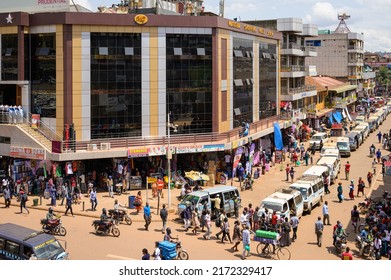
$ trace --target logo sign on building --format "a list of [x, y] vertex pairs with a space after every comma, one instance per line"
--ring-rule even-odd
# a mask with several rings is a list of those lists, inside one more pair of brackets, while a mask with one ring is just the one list
[[23, 147], [11, 146], [10, 151], [10, 156], [15, 158], [19, 158], [32, 159], [41, 160], [45, 159], [45, 151], [44, 149], [36, 148]]
[[142, 14], [139, 14], [135, 16], [134, 19], [134, 20], [137, 24], [142, 25], [146, 24], [148, 21], [148, 17], [146, 15]]
[[30, 13], [47, 12], [65, 12], [70, 10], [70, 0], [18, 0], [16, 1], [0, 1], [0, 13], [19, 12], [19, 11], [24, 12]]

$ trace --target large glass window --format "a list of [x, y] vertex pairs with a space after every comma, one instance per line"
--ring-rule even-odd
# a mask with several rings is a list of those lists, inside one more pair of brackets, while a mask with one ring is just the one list
[[2, 67], [1, 76], [1, 80], [8, 81], [12, 80], [14, 81], [18, 80], [18, 51], [17, 34], [11, 34], [9, 35], [1, 35], [1, 50], [2, 48], [1, 57], [1, 69]]
[[91, 33], [91, 139], [114, 137], [118, 137], [141, 136], [141, 34], [125, 33]]
[[234, 119], [233, 126], [236, 127], [241, 126], [243, 122], [251, 123], [253, 120], [253, 53], [253, 41], [249, 40], [235, 38], [233, 42], [233, 86], [234, 90], [233, 95], [233, 115]]
[[182, 34], [167, 34], [166, 51], [167, 56], [166, 65], [167, 107], [167, 111], [171, 113], [170, 120], [178, 125], [178, 133], [204, 133], [212, 131], [212, 35]]
[[259, 48], [259, 92], [259, 119], [262, 119], [273, 116], [277, 114], [276, 108], [277, 96], [277, 63], [276, 44], [260, 43]]
[[32, 112], [39, 115], [40, 113], [41, 117], [56, 118], [56, 44], [55, 42], [56, 38], [55, 33], [50, 33], [46, 34], [31, 34], [31, 51], [30, 55], [31, 59], [31, 67], [30, 72], [31, 76], [32, 108]]

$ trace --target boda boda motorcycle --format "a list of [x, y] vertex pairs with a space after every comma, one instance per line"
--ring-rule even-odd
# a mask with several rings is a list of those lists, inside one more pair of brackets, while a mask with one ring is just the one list
[[118, 237], [120, 234], [120, 232], [113, 219], [110, 219], [105, 221], [99, 220], [94, 220], [92, 224], [94, 227], [97, 234], [105, 235], [109, 235], [111, 233], [114, 237]]
[[61, 236], [65, 236], [67, 232], [65, 228], [65, 227], [62, 226], [62, 222], [60, 218], [58, 216], [58, 218], [53, 220], [41, 219], [42, 230], [46, 233], [54, 235], [56, 234]]

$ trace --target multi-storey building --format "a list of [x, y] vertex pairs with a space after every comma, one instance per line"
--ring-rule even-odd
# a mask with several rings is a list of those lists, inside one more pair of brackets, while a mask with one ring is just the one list
[[360, 88], [362, 88], [363, 79], [364, 53], [364, 35], [361, 33], [350, 32], [344, 20], [350, 17], [344, 14], [338, 17], [341, 21], [336, 30], [332, 32], [329, 30], [320, 30], [317, 38], [307, 38], [305, 42], [306, 46], [311, 46], [315, 48], [318, 55], [315, 57], [309, 57], [306, 61], [306, 65], [316, 65], [318, 74], [321, 75], [335, 77], [335, 78], [344, 82], [349, 82], [353, 85], [356, 85]]
[[302, 23], [302, 19], [296, 18], [279, 18], [281, 19], [268, 20], [246, 21], [247, 23], [276, 30], [282, 33], [281, 58], [281, 68], [280, 72], [281, 80], [281, 109], [299, 110], [305, 108], [314, 108], [317, 101], [317, 92], [315, 86], [306, 84], [305, 79], [306, 76], [313, 76], [317, 75], [316, 66], [312, 65], [306, 66], [305, 61], [307, 57], [317, 56], [315, 47], [305, 46], [305, 37], [318, 36], [318, 29], [316, 25]]
[[[250, 125], [249, 137], [252, 141], [273, 132], [273, 123], [279, 120], [279, 63], [281, 32], [212, 16], [186, 16], [164, 15], [52, 12], [41, 13], [15, 12], [0, 13], [1, 70], [0, 89], [0, 103], [8, 107], [16, 105], [23, 110], [3, 111], [2, 120], [4, 124], [0, 125], [0, 154], [7, 157], [51, 160], [57, 162], [84, 160], [96, 158], [120, 158], [165, 155], [169, 144], [180, 153], [220, 151], [237, 147], [249, 141], [238, 135], [244, 121]], [[175, 133], [168, 139], [168, 118], [175, 123]], [[21, 121], [15, 116], [15, 112], [22, 112], [25, 120]], [[36, 127], [34, 122], [39, 116], [40, 126]]]

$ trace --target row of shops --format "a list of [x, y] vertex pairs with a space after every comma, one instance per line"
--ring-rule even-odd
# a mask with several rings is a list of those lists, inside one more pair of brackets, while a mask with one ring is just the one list
[[[199, 174], [201, 184], [211, 186], [217, 183], [225, 184], [232, 175], [239, 162], [248, 168], [267, 164], [271, 161], [278, 163], [285, 159], [284, 153], [297, 146], [300, 141], [307, 141], [314, 132], [330, 129], [334, 123], [341, 123], [345, 120], [352, 120], [355, 110], [355, 104], [353, 103], [343, 108], [328, 109], [314, 113], [303, 113], [299, 110], [295, 111], [291, 120], [279, 125], [282, 145], [276, 145], [275, 133], [276, 128], [262, 132], [263, 134], [251, 134], [229, 144], [219, 144], [176, 146], [171, 147], [172, 158], [170, 169], [172, 173], [172, 182], [178, 186], [186, 182], [192, 184], [198, 181], [194, 174]], [[63, 182], [71, 186], [79, 186], [82, 192], [87, 192], [88, 183], [92, 182], [97, 189], [102, 191], [106, 190], [106, 181], [108, 176], [112, 176], [116, 185], [121, 185], [124, 190], [140, 189], [146, 186], [148, 178], [166, 177], [165, 181], [167, 182], [167, 146], [129, 149], [126, 157], [122, 158], [94, 159], [62, 162], [56, 162], [45, 159], [45, 151], [41, 149], [11, 147], [10, 157], [2, 157], [2, 168], [13, 181], [22, 180], [28, 181], [40, 179], [40, 183], [35, 188], [36, 192], [43, 191], [42, 182], [52, 177], [60, 186]], [[186, 173], [193, 171], [191, 178], [186, 178]]]

